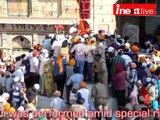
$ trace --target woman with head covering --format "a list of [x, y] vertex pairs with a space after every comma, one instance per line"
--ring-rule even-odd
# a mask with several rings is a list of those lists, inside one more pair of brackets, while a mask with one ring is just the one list
[[86, 86], [86, 83], [85, 82], [81, 82], [80, 84], [80, 88], [79, 92], [81, 93], [83, 99], [84, 97], [85, 101], [84, 105], [87, 109], [88, 111], [89, 109], [89, 101], [88, 103], [89, 95], [89, 91]]
[[152, 76], [152, 78], [148, 77], [149, 78], [145, 78], [150, 80], [146, 80], [148, 84], [147, 86], [149, 94], [150, 94], [150, 99], [149, 99], [151, 102], [157, 98], [158, 96], [158, 90], [156, 84], [157, 86], [157, 78], [158, 80], [157, 76]]
[[125, 83], [127, 79], [127, 71], [124, 70], [124, 65], [122, 64], [117, 64], [116, 69], [116, 71], [113, 77], [113, 83], [115, 84], [113, 84], [115, 88], [116, 92], [116, 94], [118, 102], [118, 106], [120, 106], [124, 107], [125, 105], [125, 92], [126, 88], [125, 85], [126, 87]]

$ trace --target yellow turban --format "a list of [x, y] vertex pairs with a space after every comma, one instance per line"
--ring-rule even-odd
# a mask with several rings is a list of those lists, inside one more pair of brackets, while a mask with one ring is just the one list
[[146, 57], [144, 56], [142, 57], [140, 57], [140, 62], [145, 62], [146, 61]]
[[154, 67], [150, 69], [150, 73], [151, 71], [152, 73], [155, 72], [158, 66], [156, 64]]
[[11, 107], [9, 112], [16, 112], [16, 110], [12, 107]]
[[156, 56], [159, 57], [160, 57], [160, 51], [157, 51], [157, 52]]
[[71, 59], [70, 59], [68, 63], [70, 66], [74, 66], [76, 63], [75, 59], [73, 58]]
[[73, 43], [77, 44], [79, 42], [79, 38], [78, 37], [74, 37], [72, 41]]
[[12, 106], [8, 103], [6, 103], [4, 107], [6, 112], [9, 112], [11, 107]]

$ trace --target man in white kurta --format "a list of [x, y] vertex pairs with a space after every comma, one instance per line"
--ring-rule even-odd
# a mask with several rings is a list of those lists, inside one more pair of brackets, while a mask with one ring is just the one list
[[49, 56], [48, 52], [43, 52], [42, 54], [43, 58], [41, 60], [39, 69], [40, 81], [41, 94], [44, 94], [44, 67], [48, 60], [50, 59], [48, 58]]

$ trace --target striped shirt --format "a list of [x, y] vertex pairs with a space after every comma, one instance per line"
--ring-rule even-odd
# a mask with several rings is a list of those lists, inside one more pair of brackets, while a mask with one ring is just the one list
[[112, 76], [114, 74], [116, 70], [117, 64], [123, 64], [125, 67], [125, 61], [122, 57], [117, 55], [118, 56], [115, 56], [112, 60], [110, 72], [112, 73]]
[[22, 89], [22, 84], [20, 83], [14, 83], [12, 86], [13, 94], [12, 98], [14, 102], [20, 102], [22, 97], [21, 92], [20, 92]]

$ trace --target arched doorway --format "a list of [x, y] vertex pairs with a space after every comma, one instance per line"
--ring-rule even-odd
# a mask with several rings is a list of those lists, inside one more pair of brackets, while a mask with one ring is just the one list
[[12, 48], [13, 54], [15, 57], [19, 56], [23, 54], [28, 54], [29, 49], [30, 51], [31, 46], [31, 42], [26, 38], [22, 36], [19, 36], [15, 37], [12, 41]]

